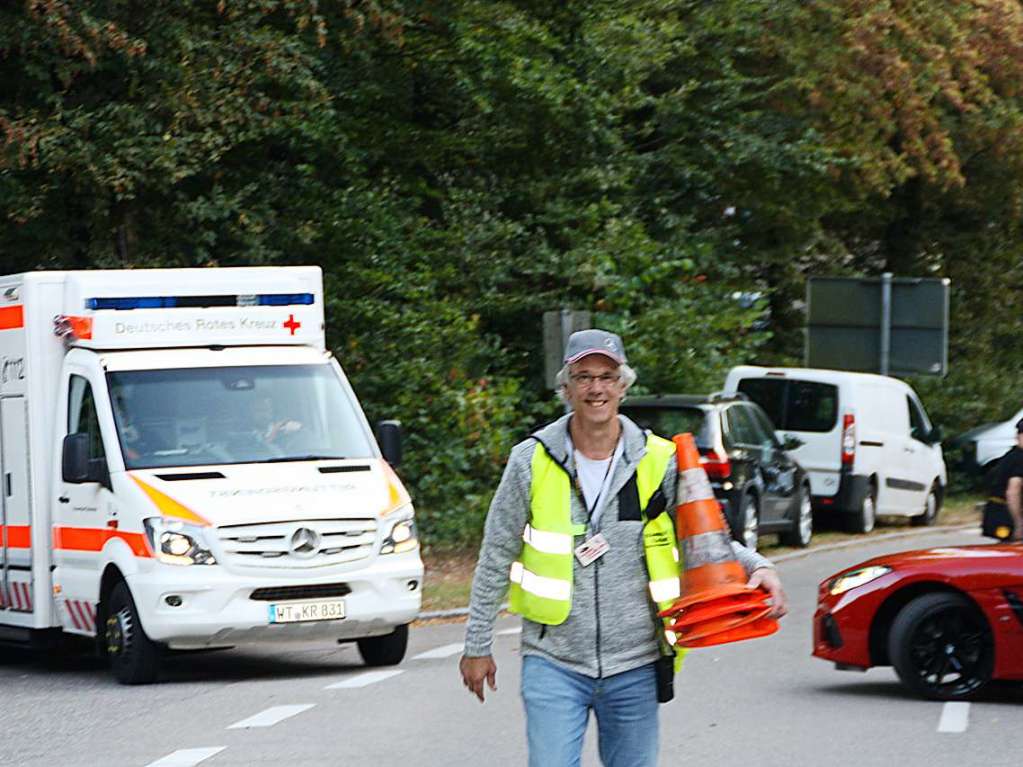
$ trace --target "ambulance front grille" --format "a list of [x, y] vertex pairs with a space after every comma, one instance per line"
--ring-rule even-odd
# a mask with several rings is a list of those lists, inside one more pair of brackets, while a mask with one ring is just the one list
[[369, 557], [375, 546], [377, 535], [377, 521], [372, 518], [354, 519], [306, 520], [257, 524], [220, 526], [217, 531], [224, 564], [252, 567], [290, 569], [338, 565]]

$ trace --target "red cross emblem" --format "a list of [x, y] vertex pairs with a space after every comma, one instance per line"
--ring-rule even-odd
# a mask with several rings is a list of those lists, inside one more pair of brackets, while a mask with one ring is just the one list
[[297, 329], [301, 327], [301, 323], [296, 321], [295, 320], [293, 314], [289, 314], [289, 317], [287, 322], [282, 323], [285, 328], [289, 329], [291, 336], [294, 336]]

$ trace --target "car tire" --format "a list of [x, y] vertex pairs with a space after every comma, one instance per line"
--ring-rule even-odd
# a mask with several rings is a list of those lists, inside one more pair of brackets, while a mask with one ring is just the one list
[[109, 594], [104, 627], [105, 652], [114, 676], [121, 684], [132, 685], [149, 684], [157, 679], [162, 656], [162, 648], [145, 634], [135, 604], [125, 581], [119, 581]]
[[925, 500], [924, 513], [910, 518], [910, 522], [912, 526], [932, 526], [936, 523], [940, 509], [940, 504], [938, 497], [937, 483], [933, 483]]
[[871, 482], [866, 493], [860, 503], [859, 507], [847, 514], [846, 520], [847, 530], [854, 533], [870, 533], [876, 525], [876, 486]]
[[780, 534], [779, 539], [782, 544], [799, 548], [805, 548], [809, 546], [813, 536], [813, 515], [811, 495], [811, 489], [809, 485], [804, 483], [799, 492], [796, 515], [789, 530]]
[[759, 510], [757, 497], [753, 492], [743, 493], [737, 521], [738, 535], [737, 540], [751, 550], [756, 550], [759, 542]]
[[357, 640], [357, 644], [360, 655], [367, 666], [376, 667], [397, 665], [403, 660], [406, 653], [408, 638], [408, 624], [396, 627], [394, 631], [386, 635], [366, 638]]
[[911, 601], [898, 613], [892, 625], [888, 641], [889, 657], [902, 683], [917, 694], [932, 700], [963, 700], [973, 696], [990, 681], [994, 663], [994, 652], [991, 630], [985, 618], [972, 603], [959, 593], [928, 593]]

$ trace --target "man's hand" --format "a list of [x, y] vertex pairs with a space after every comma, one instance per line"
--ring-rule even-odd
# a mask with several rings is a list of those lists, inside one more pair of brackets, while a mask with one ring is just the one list
[[771, 599], [772, 609], [768, 617], [779, 619], [787, 613], [787, 598], [775, 569], [768, 567], [762, 567], [755, 570], [750, 576], [747, 585], [752, 588], [761, 588], [767, 591]]
[[492, 691], [496, 691], [496, 674], [497, 668], [492, 656], [471, 657], [463, 656], [460, 661], [459, 668], [462, 677], [463, 683], [469, 691], [476, 695], [480, 702], [484, 702], [484, 680]]

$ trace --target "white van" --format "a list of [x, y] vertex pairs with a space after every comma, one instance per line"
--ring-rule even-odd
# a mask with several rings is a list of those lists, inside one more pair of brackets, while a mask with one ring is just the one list
[[932, 426], [914, 390], [896, 378], [870, 374], [819, 369], [739, 366], [728, 372], [724, 390], [744, 393], [760, 405], [771, 418], [782, 441], [803, 443], [789, 452], [809, 474], [815, 511], [840, 513], [848, 529], [866, 533], [874, 528], [876, 515], [908, 516], [915, 525], [933, 525], [942, 503], [947, 477], [938, 430]]
[[401, 447], [394, 421], [378, 427], [382, 452], [338, 363], [325, 349], [322, 279], [319, 267], [33, 272], [0, 279], [0, 640], [45, 640], [63, 632], [93, 639], [122, 683], [150, 683], [157, 675], [163, 650], [224, 647], [252, 641], [314, 638], [355, 642], [369, 665], [398, 664], [406, 652], [407, 626], [419, 613], [423, 572], [410, 498], [386, 459], [396, 464]]

